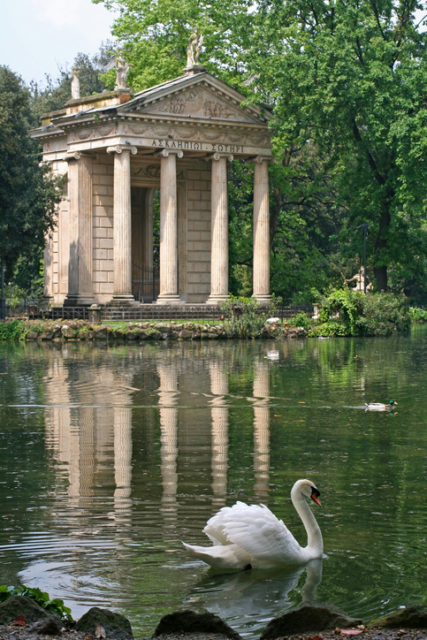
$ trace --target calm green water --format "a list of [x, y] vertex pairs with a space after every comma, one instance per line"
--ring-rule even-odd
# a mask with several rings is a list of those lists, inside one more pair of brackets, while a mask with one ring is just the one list
[[[136, 636], [150, 636], [162, 616], [179, 608], [209, 609], [248, 638], [256, 638], [267, 622], [306, 598], [330, 602], [366, 620], [408, 604], [426, 602], [427, 494], [426, 443], [427, 331], [421, 327], [406, 337], [382, 339], [339, 339], [286, 342], [212, 342], [108, 348], [73, 345], [62, 347], [0, 345], [0, 549], [1, 583], [35, 585], [66, 601], [76, 618], [93, 605], [111, 607], [130, 618]], [[211, 576], [204, 565], [187, 556], [179, 541], [204, 544], [203, 525], [220, 506], [239, 500], [265, 502], [305, 545], [304, 532], [288, 496], [293, 482], [300, 477], [309, 477], [321, 488], [322, 509], [314, 508], [324, 536], [326, 558], [320, 563], [292, 574], [253, 571], [227, 576]], [[398, 414], [364, 412], [364, 402], [398, 400]], [[272, 361], [265, 357], [270, 349], [279, 349], [279, 359]]]

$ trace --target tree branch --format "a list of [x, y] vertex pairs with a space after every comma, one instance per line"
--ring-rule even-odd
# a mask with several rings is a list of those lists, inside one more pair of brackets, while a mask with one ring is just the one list
[[355, 119], [353, 119], [352, 123], [353, 133], [356, 140], [363, 148], [366, 154], [368, 161], [370, 167], [378, 183], [382, 185], [386, 182], [384, 178], [379, 171], [374, 158], [369, 150], [366, 146], [361, 135]]

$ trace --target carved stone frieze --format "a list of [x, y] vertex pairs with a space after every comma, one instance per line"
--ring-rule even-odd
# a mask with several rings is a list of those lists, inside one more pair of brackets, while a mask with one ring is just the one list
[[225, 96], [213, 91], [209, 87], [203, 86], [198, 86], [200, 87], [187, 89], [177, 92], [170, 96], [147, 104], [143, 103], [134, 105], [134, 111], [141, 113], [164, 115], [186, 116], [214, 120], [229, 120], [237, 122], [246, 122], [250, 123], [254, 122], [254, 118]]

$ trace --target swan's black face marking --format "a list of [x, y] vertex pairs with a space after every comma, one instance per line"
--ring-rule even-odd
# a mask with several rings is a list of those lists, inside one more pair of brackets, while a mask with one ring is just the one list
[[243, 571], [247, 571], [252, 569], [252, 565], [251, 564], [247, 564], [243, 569]]
[[311, 498], [314, 502], [320, 506], [321, 506], [321, 503], [319, 499], [320, 494], [319, 490], [315, 487], [311, 487], [312, 492], [311, 493]]

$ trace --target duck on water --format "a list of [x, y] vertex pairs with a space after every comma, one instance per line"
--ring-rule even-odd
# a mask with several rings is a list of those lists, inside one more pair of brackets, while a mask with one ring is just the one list
[[393, 411], [397, 405], [398, 403], [392, 399], [387, 403], [365, 403], [365, 411]]

